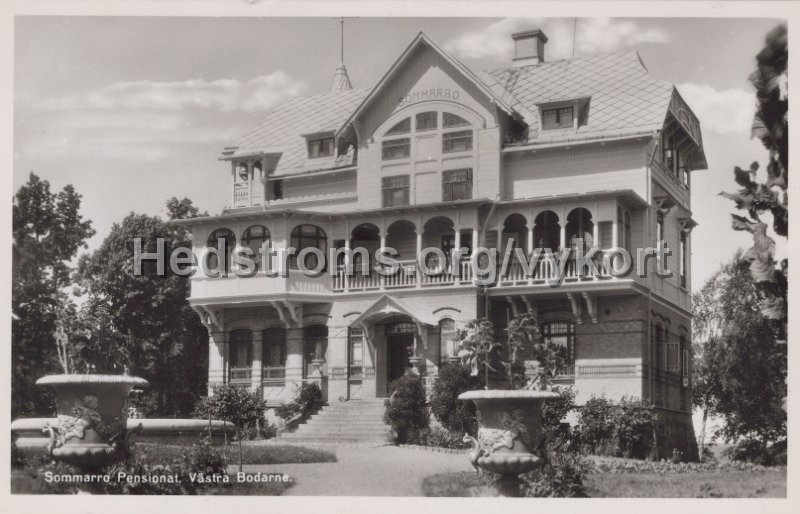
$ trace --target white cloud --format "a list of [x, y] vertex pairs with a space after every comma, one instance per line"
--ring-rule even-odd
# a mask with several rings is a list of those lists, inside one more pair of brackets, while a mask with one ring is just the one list
[[[513, 54], [513, 44], [511, 34], [518, 31], [536, 28], [542, 29], [549, 39], [544, 53], [547, 60], [565, 59], [572, 55], [573, 33], [573, 18], [505, 18], [480, 30], [464, 34], [445, 43], [443, 48], [462, 58], [497, 58], [509, 62]], [[667, 43], [670, 39], [670, 35], [662, 29], [657, 27], [643, 28], [638, 23], [626, 20], [609, 18], [578, 18], [575, 33], [575, 55], [589, 55], [614, 52], [633, 45], [644, 43]]]
[[710, 86], [691, 83], [685, 83], [677, 86], [680, 93], [700, 121], [701, 129], [705, 132], [712, 132], [720, 134], [749, 134], [752, 121], [755, 110], [755, 98], [754, 93], [741, 89], [728, 89], [719, 91]]
[[210, 81], [195, 79], [177, 82], [134, 81], [116, 83], [78, 95], [45, 99], [38, 104], [41, 108], [52, 110], [66, 110], [83, 109], [104, 110], [127, 109], [162, 110], [174, 111], [189, 109], [211, 109], [223, 112], [267, 110], [284, 100], [304, 93], [308, 86], [305, 82], [294, 79], [286, 73], [280, 70], [267, 75], [258, 77], [246, 82], [230, 79], [222, 79]]

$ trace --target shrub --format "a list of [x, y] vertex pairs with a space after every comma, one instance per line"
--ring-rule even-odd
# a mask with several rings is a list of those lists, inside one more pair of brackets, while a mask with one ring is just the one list
[[322, 402], [322, 392], [317, 384], [313, 382], [311, 383], [303, 383], [299, 389], [297, 397], [292, 401], [280, 406], [275, 409], [275, 414], [283, 419], [287, 422], [301, 421], [309, 416]]
[[436, 427], [413, 431], [409, 436], [409, 443], [416, 444], [423, 446], [453, 449], [465, 449], [471, 446], [463, 441], [463, 435], [459, 432], [452, 432], [444, 428]]
[[650, 450], [653, 442], [653, 430], [656, 417], [653, 405], [647, 400], [623, 397], [616, 408], [614, 417], [615, 437], [619, 451], [623, 457], [644, 459]]
[[533, 497], [586, 497], [587, 495], [584, 483], [586, 477], [592, 470], [592, 465], [577, 452], [571, 451], [548, 451], [547, 459], [543, 466], [522, 476], [523, 481], [522, 490], [524, 496]]
[[615, 417], [613, 404], [604, 397], [593, 397], [586, 401], [580, 411], [578, 427], [581, 445], [589, 451], [593, 453], [614, 455], [613, 447], [617, 446], [613, 443]]
[[542, 429], [542, 437], [554, 443], [557, 441], [561, 444], [571, 442], [572, 435], [568, 425], [562, 422], [565, 416], [576, 407], [575, 402], [575, 393], [572, 388], [561, 388], [556, 386], [551, 389], [561, 396], [557, 399], [552, 399], [545, 402], [543, 406]]
[[204, 419], [216, 419], [231, 422], [236, 428], [239, 445], [240, 461], [240, 472], [242, 468], [242, 440], [246, 437], [248, 429], [264, 419], [266, 404], [260, 391], [228, 384], [213, 387], [211, 396], [200, 398], [195, 409], [194, 416]]
[[407, 443], [410, 432], [427, 428], [429, 423], [429, 414], [427, 409], [424, 388], [418, 376], [405, 375], [392, 382], [391, 387], [393, 391], [384, 414], [384, 422], [392, 427], [396, 435], [396, 443]]
[[464, 401], [458, 400], [458, 396], [465, 391], [480, 389], [482, 384], [480, 378], [476, 376], [472, 376], [470, 368], [460, 364], [450, 364], [441, 368], [437, 379], [432, 389], [430, 405], [433, 415], [447, 430], [460, 434], [468, 433], [474, 435], [476, 431], [477, 421], [475, 404], [471, 401]]
[[226, 473], [227, 467], [226, 460], [222, 451], [212, 445], [210, 438], [206, 437], [192, 445], [184, 455], [182, 461], [183, 468], [188, 472], [206, 475], [222, 475]]
[[771, 445], [767, 445], [760, 441], [751, 439], [741, 441], [734, 445], [723, 450], [723, 455], [730, 460], [751, 463], [763, 466], [786, 465], [787, 459], [787, 444], [786, 440], [781, 441]]

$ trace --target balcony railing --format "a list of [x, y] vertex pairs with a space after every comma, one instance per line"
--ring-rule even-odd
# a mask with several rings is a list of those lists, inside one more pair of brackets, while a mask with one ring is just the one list
[[245, 183], [234, 184], [233, 199], [233, 207], [244, 207], [250, 205], [249, 200], [249, 184]]
[[252, 368], [248, 367], [246, 368], [230, 368], [229, 373], [229, 381], [232, 383], [241, 383], [250, 382], [252, 379]]
[[472, 282], [472, 269], [469, 259], [462, 259], [456, 270], [449, 262], [444, 268], [441, 273], [433, 275], [427, 275], [418, 270], [416, 260], [410, 260], [398, 261], [398, 269], [392, 274], [380, 273], [375, 268], [370, 270], [366, 273], [362, 273], [360, 269], [354, 273], [348, 274], [344, 265], [339, 265], [333, 279], [332, 287], [334, 292], [351, 291], [364, 291], [450, 285], [463, 284], [468, 284]]
[[262, 383], [265, 385], [270, 385], [272, 386], [285, 384], [286, 380], [286, 371], [285, 367], [274, 367], [266, 366], [262, 368]]

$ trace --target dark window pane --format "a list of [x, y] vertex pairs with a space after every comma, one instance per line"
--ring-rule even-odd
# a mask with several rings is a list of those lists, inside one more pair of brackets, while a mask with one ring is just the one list
[[443, 115], [443, 122], [442, 124], [444, 128], [449, 128], [463, 126], [467, 126], [470, 124], [466, 120], [456, 115], [449, 113], [445, 112]]
[[472, 144], [473, 134], [471, 130], [466, 131], [460, 131], [445, 133], [442, 139], [442, 149], [443, 153], [449, 153], [467, 151], [472, 150]]
[[384, 141], [382, 142], [382, 160], [388, 160], [408, 158], [410, 155], [410, 139], [406, 138]]
[[416, 131], [421, 131], [432, 130], [437, 128], [437, 112], [433, 111], [431, 112], [426, 112], [420, 113], [416, 115]]
[[405, 134], [410, 132], [410, 118], [406, 118], [396, 124], [385, 133], [387, 135]]

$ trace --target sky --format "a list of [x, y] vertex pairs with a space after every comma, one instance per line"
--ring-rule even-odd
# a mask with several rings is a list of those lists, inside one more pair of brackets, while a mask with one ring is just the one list
[[[164, 216], [168, 197], [186, 197], [213, 215], [224, 209], [229, 191], [229, 165], [218, 160], [222, 148], [232, 144], [271, 109], [289, 97], [326, 92], [339, 59], [339, 24], [336, 18], [68, 17], [21, 17], [15, 21], [14, 79], [14, 190], [25, 183], [31, 171], [50, 182], [55, 191], [70, 183], [83, 195], [82, 214], [92, 220], [97, 233], [88, 243], [96, 249], [115, 224], [131, 211]], [[692, 211], [699, 226], [693, 230], [692, 287], [695, 291], [740, 247], [750, 247], [749, 234], [731, 231], [732, 202], [718, 196], [719, 191], [734, 191], [733, 166], [767, 161], [761, 142], [750, 140], [749, 129], [754, 109], [754, 92], [747, 80], [767, 32], [781, 21], [770, 19], [602, 18], [348, 18], [345, 23], [344, 59], [354, 88], [374, 86], [420, 29], [475, 71], [506, 66], [511, 62], [513, 31], [540, 27], [548, 36], [546, 60], [630, 50], [638, 51], [652, 76], [674, 83], [700, 120], [709, 168], [692, 174]]]

